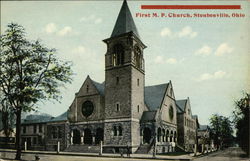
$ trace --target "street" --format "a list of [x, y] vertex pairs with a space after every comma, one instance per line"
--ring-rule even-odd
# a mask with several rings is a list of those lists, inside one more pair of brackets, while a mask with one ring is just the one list
[[236, 147], [231, 147], [233, 148], [228, 148], [228, 149], [216, 152], [213, 153], [206, 156], [194, 159], [194, 161], [247, 161], [250, 159], [245, 156], [244, 158], [244, 154], [245, 154], [241, 149]]
[[[55, 154], [45, 153], [43, 154], [38, 154], [38, 155], [40, 159], [39, 161], [143, 161], [141, 160], [153, 161], [152, 155], [146, 154], [133, 154], [132, 153], [131, 158], [127, 158], [126, 154], [123, 158], [118, 154], [103, 154], [103, 156], [98, 156], [98, 154], [89, 154], [85, 153], [85, 155], [79, 156], [76, 155], [76, 153], [70, 153], [72, 154], [66, 153], [57, 155]], [[166, 160], [181, 160], [186, 161], [191, 159], [192, 157], [188, 155], [172, 156], [161, 155], [157, 155], [157, 160], [161, 161]], [[8, 161], [12, 160], [13, 161], [13, 158], [15, 158], [15, 154], [12, 150], [12, 152], [0, 152], [0, 161]], [[22, 153], [22, 159], [25, 161], [34, 161], [35, 159], [35, 155], [38, 153], [32, 152], [34, 154], [26, 153]]]
[[[127, 158], [126, 156], [123, 158], [116, 154], [104, 154], [103, 156], [91, 155], [93, 156], [88, 155], [78, 156], [72, 153], [72, 155], [66, 155], [66, 153], [59, 155], [45, 153], [43, 154], [39, 154], [40, 161], [139, 161], [143, 160], [152, 161], [154, 160], [151, 155], [136, 154], [132, 154], [131, 157], [133, 158]], [[244, 152], [239, 148], [233, 147], [235, 148], [228, 148], [228, 149], [216, 152], [203, 156], [192, 157], [191, 155], [168, 156], [166, 155], [157, 155], [157, 160], [181, 160], [185, 160], [204, 161], [248, 161], [249, 159], [245, 157], [244, 156]], [[12, 160], [15, 156], [15, 152], [0, 152], [0, 161], [8, 161], [8, 159]], [[22, 153], [22, 159], [26, 161], [34, 161], [36, 153], [30, 154], [26, 153]]]

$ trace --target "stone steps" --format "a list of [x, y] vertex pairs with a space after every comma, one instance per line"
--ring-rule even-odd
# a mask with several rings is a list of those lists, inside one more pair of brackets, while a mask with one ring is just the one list
[[148, 145], [141, 145], [137, 150], [135, 153], [138, 154], [148, 154], [151, 150], [152, 148], [150, 144], [146, 144]]

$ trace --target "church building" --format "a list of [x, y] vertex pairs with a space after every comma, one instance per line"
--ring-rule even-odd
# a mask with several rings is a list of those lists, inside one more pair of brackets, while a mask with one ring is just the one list
[[[185, 149], [191, 148], [196, 142], [196, 120], [192, 119], [191, 108], [188, 101], [187, 105], [176, 101], [171, 80], [163, 84], [149, 86], [145, 86], [144, 50], [147, 48], [140, 37], [126, 0], [124, 0], [110, 37], [102, 41], [107, 45], [107, 50], [105, 54], [105, 80], [101, 83], [96, 82], [88, 75], [72, 101], [68, 111], [57, 117], [52, 117], [48, 120], [48, 115], [41, 125], [39, 121], [24, 122], [21, 128], [35, 128], [29, 133], [22, 133], [23, 142], [28, 141], [28, 145], [32, 146], [36, 144], [40, 138], [39, 145], [40, 149], [49, 150], [55, 150], [59, 141], [60, 143], [60, 149], [65, 151], [84, 152], [98, 152], [101, 143], [105, 152], [119, 152], [125, 149], [129, 149], [133, 153], [151, 153], [155, 150], [159, 153], [163, 153], [172, 152], [178, 149], [179, 143]], [[184, 126], [184, 121], [177, 121], [180, 118], [189, 119], [190, 124]], [[183, 141], [186, 136], [188, 132], [188, 141]], [[40, 126], [41, 130], [36, 132]], [[182, 139], [178, 141], [178, 136]]]
[[160, 151], [168, 150], [172, 142], [176, 142], [177, 138], [177, 122], [175, 98], [171, 81], [167, 83], [158, 85], [145, 87], [144, 51], [147, 47], [141, 40], [137, 29], [126, 1], [125, 0], [122, 5], [121, 9], [110, 37], [104, 40], [107, 46], [107, 50], [105, 54], [105, 81], [101, 83], [96, 82], [88, 76], [79, 90], [75, 95], [73, 102], [68, 111], [68, 118], [70, 125], [70, 136], [71, 144], [99, 144], [101, 140], [105, 146], [116, 147], [129, 146], [133, 152], [139, 151], [143, 144], [150, 146], [156, 142]]

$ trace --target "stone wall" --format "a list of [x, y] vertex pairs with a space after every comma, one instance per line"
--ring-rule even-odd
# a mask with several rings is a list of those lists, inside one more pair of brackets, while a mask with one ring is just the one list
[[178, 135], [178, 144], [184, 148], [184, 114], [182, 113], [177, 115], [177, 119], [178, 125], [177, 123]]
[[[67, 134], [69, 130], [69, 127], [67, 123], [65, 122], [56, 122], [54, 123], [48, 123], [47, 127], [46, 144], [46, 150], [52, 151], [56, 151], [57, 149], [57, 145], [59, 141], [60, 143], [60, 150], [62, 151], [66, 149], [68, 145], [68, 141]], [[53, 130], [54, 130], [57, 129], [58, 131], [59, 132], [55, 134], [55, 137], [53, 134]]]
[[[105, 84], [105, 119], [118, 118], [127, 118], [131, 117], [131, 69], [130, 65], [125, 67], [113, 69], [106, 71], [105, 75], [106, 79]], [[120, 109], [118, 112], [117, 107], [118, 105]], [[117, 79], [119, 79], [119, 81], [117, 84]]]
[[[104, 127], [104, 145], [129, 145], [129, 147], [132, 143], [132, 139], [131, 122], [129, 121], [118, 121], [114, 122], [105, 122]], [[115, 125], [116, 127], [121, 126], [122, 128], [122, 135], [117, 134], [117, 136], [115, 136], [114, 131], [113, 132]]]
[[132, 76], [131, 77], [131, 96], [131, 102], [132, 118], [139, 119], [141, 119], [141, 117], [143, 113], [146, 109], [144, 101], [144, 94], [145, 78], [144, 73], [143, 73], [135, 68], [133, 67], [132, 66], [131, 72]]

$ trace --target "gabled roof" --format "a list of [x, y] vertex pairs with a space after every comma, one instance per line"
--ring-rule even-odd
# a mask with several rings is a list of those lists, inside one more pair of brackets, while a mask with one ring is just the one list
[[104, 96], [104, 94], [105, 82], [101, 83], [96, 82], [91, 79], [96, 88], [101, 95]]
[[139, 35], [135, 24], [130, 11], [126, 0], [124, 0], [124, 2], [123, 3], [117, 19], [112, 33], [111, 36], [112, 37], [118, 36], [125, 33], [131, 32], [132, 31], [139, 39]]
[[[187, 102], [187, 99], [183, 99], [185, 100], [177, 100], [176, 102], [177, 106], [182, 110], [183, 113], [185, 111], [185, 107]], [[180, 110], [180, 112], [181, 112], [181, 111]]]
[[67, 121], [67, 119], [68, 111], [67, 111], [62, 114], [50, 120], [49, 122], [54, 122], [63, 121]]
[[143, 122], [154, 121], [155, 119], [155, 118], [157, 111], [144, 111], [140, 121]]
[[26, 117], [26, 118], [21, 121], [22, 124], [26, 124], [39, 123], [45, 123], [51, 120], [52, 119], [54, 118], [50, 115], [45, 113], [39, 113], [37, 114], [31, 114], [27, 116]]
[[[162, 101], [164, 97], [165, 92], [169, 84], [170, 83], [166, 83], [164, 84], [149, 86], [147, 86], [144, 88], [144, 92], [145, 102], [147, 106], [148, 106], [150, 111], [154, 111], [160, 108]], [[105, 95], [105, 82], [101, 83], [96, 82], [91, 79], [91, 80], [97, 89], [99, 93], [103, 96]]]
[[200, 131], [204, 131], [209, 130], [209, 126], [207, 125], [200, 125], [198, 130]]
[[177, 106], [177, 113], [184, 113], [184, 112], [177, 104], [176, 108]]
[[148, 106], [150, 111], [154, 111], [158, 109], [159, 107], [160, 109], [161, 104], [165, 94], [167, 88], [169, 84], [170, 83], [165, 83], [167, 84], [163, 84], [151, 86], [147, 86], [144, 88], [144, 92], [145, 102], [147, 106]]

